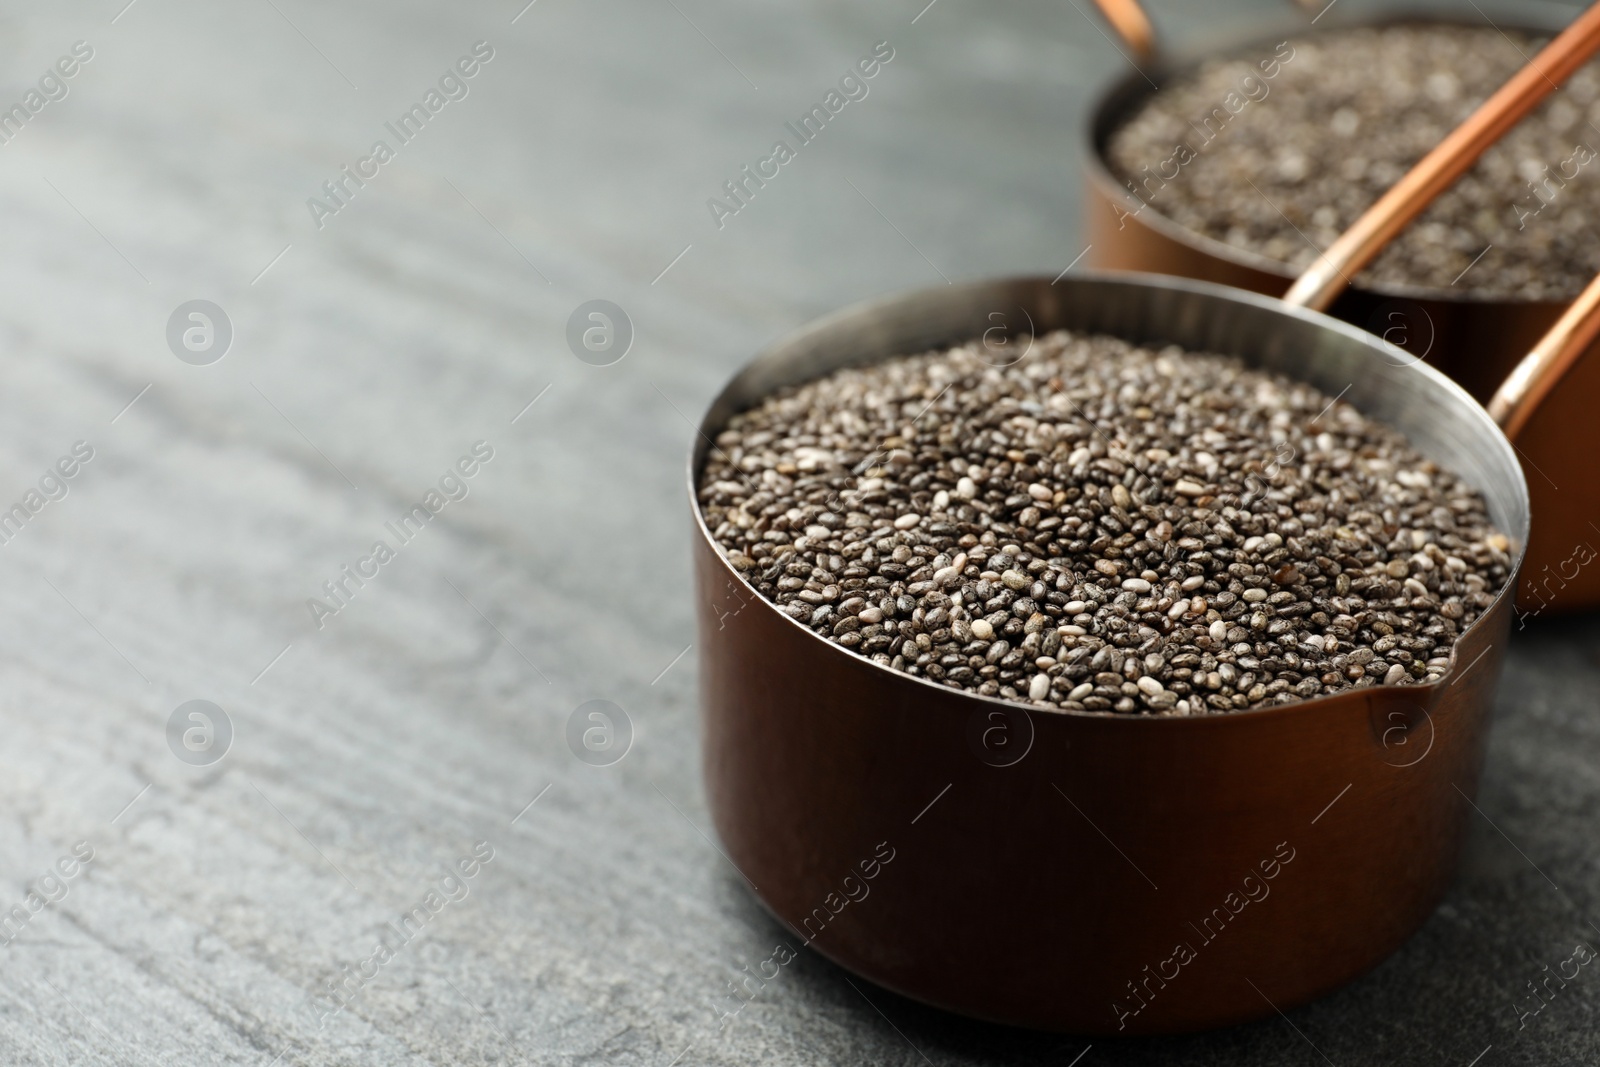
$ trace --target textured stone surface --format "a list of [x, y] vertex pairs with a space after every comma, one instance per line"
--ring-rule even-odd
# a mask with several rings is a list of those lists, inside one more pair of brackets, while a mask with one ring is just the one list
[[[0, 903], [7, 910], [81, 840], [95, 855], [0, 953], [0, 1060], [8, 1064], [617, 1064], [1070, 1063], [1088, 1042], [977, 1026], [861, 985], [808, 953], [723, 1029], [713, 1004], [783, 937], [709, 842], [697, 747], [683, 452], [698, 408], [751, 352], [785, 330], [865, 294], [1006, 272], [1057, 273], [1080, 253], [1074, 123], [1088, 92], [1123, 63], [1081, 12], [1050, 2], [999, 12], [953, 0], [886, 5], [578, 4], [560, 0], [474, 4], [137, 1], [0, 14], [0, 102], [16, 101], [78, 39], [96, 55], [0, 154], [0, 502], [16, 502], [77, 439], [96, 456], [1, 551]], [[1310, 1008], [1221, 1034], [1138, 1044], [1096, 1043], [1081, 1063], [1321, 1063], [1404, 1063], [1479, 1064], [1588, 1062], [1600, 1053], [1599, 978], [1589, 971], [1520, 1033], [1512, 1010], [1525, 982], [1596, 934], [1600, 623], [1539, 622], [1513, 648], [1466, 870], [1443, 911], [1377, 972]], [[856, 101], [719, 232], [704, 201], [885, 38], [897, 55]], [[494, 60], [319, 231], [304, 203], [481, 38], [494, 43]], [[469, 487], [319, 631], [305, 605], [479, 439], [496, 450]], [[312, 997], [484, 839], [495, 858], [321, 1031]], [[567, 351], [566, 318], [592, 297], [622, 304], [638, 329], [627, 359], [598, 369]], [[163, 336], [172, 309], [196, 297], [220, 303], [237, 329], [231, 352], [210, 367], [179, 362]], [[632, 716], [634, 749], [614, 767], [581, 764], [565, 742], [569, 714], [596, 697], [616, 701]], [[164, 732], [175, 707], [195, 698], [224, 707], [236, 734], [222, 761], [200, 768], [175, 759]], [[1172, 34], [1254, 28], [1279, 2], [1160, 6]]]

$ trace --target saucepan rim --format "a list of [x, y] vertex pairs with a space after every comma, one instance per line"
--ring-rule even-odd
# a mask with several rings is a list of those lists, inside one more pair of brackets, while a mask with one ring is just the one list
[[[1241, 723], [1272, 715], [1311, 714], [1311, 709], [1379, 695], [1401, 695], [1416, 698], [1426, 706], [1459, 677], [1459, 653], [1463, 645], [1516, 591], [1528, 544], [1530, 501], [1526, 480], [1511, 443], [1478, 402], [1443, 373], [1368, 332], [1319, 312], [1288, 306], [1275, 299], [1247, 291], [1188, 278], [1124, 271], [1078, 271], [1056, 282], [1141, 285], [1220, 298], [1302, 320], [1344, 336], [1391, 358], [1403, 360], [1430, 382], [1430, 388], [1443, 391], [1464, 404], [1485, 435], [1494, 440], [1514, 478], [1513, 491], [1518, 530], [1500, 531], [1512, 540], [1511, 565], [1506, 581], [1477, 619], [1458, 635], [1450, 650], [1450, 664], [1436, 682], [1409, 686], [1374, 685], [1277, 705], [1189, 716], [1139, 715], [1045, 706], [957, 689], [899, 671], [829, 641], [778, 608], [730, 563], [706, 522], [698, 493], [698, 474], [721, 426], [710, 422], [743, 377], [763, 361], [773, 360], [811, 335], [869, 321], [886, 310], [936, 293], [949, 297], [997, 286], [1054, 285], [1047, 276], [1019, 276], [981, 279], [952, 286], [903, 290], [853, 304], [807, 323], [783, 336], [740, 365], [708, 403], [690, 443], [686, 466], [686, 487], [697, 531], [728, 573], [736, 577], [755, 601], [810, 640], [862, 667], [883, 671], [898, 682], [927, 687], [945, 697], [957, 696], [999, 709], [1125, 723]], [[914, 352], [887, 352], [857, 365], [870, 365]]]

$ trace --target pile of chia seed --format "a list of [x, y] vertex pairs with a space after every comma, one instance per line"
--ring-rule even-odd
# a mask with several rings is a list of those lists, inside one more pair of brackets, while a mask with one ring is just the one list
[[[1302, 270], [1366, 209], [1540, 49], [1546, 40], [1484, 26], [1400, 25], [1333, 31], [1290, 41], [1285, 48], [1206, 62], [1190, 75], [1166, 85], [1110, 138], [1107, 151], [1112, 171], [1136, 187], [1147, 208], [1191, 230]], [[1497, 299], [1568, 301], [1600, 270], [1600, 63], [1590, 63], [1488, 152], [1365, 271], [1359, 282], [1466, 291]], [[1264, 79], [1262, 62], [1277, 73]]]
[[1008, 368], [991, 366], [980, 343], [843, 371], [782, 391], [732, 418], [716, 439], [698, 487], [703, 515], [725, 557], [764, 597], [829, 641], [902, 672], [975, 693], [1070, 709], [1192, 715], [1279, 704], [1373, 684], [1410, 684], [1440, 678], [1454, 642], [1508, 579], [1510, 543], [1490, 526], [1481, 495], [1413, 450], [1400, 435], [1308, 385], [1246, 368], [1231, 358], [1137, 347], [1113, 338], [1057, 332], [1034, 339], [1028, 356]]

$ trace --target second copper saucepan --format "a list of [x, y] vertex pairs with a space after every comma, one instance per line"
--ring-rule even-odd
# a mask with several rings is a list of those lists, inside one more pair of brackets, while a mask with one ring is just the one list
[[[1536, 519], [1519, 599], [1524, 613], [1600, 606], [1600, 568], [1579, 565], [1600, 547], [1600, 481], [1589, 474], [1590, 456], [1600, 445], [1600, 352], [1585, 354], [1568, 374], [1559, 393], [1547, 399], [1536, 417], [1514, 435], [1529, 481]], [[1106, 149], [1111, 135], [1157, 91], [1151, 84], [1166, 85], [1190, 75], [1207, 56], [1157, 55], [1110, 89], [1094, 109], [1088, 126], [1087, 215], [1091, 262], [1100, 267], [1141, 270], [1207, 279], [1271, 295], [1283, 295], [1295, 276], [1287, 266], [1188, 229], [1163, 216], [1155, 204], [1140, 204], [1108, 163]], [[1372, 284], [1362, 280], [1348, 290], [1328, 310], [1336, 316], [1379, 333], [1398, 323], [1427, 346], [1414, 349], [1485, 402], [1532, 342], [1558, 318], [1564, 305], [1556, 302], [1488, 299], [1458, 290]], [[1295, 36], [1343, 31], [1359, 25], [1452, 24], [1450, 17], [1436, 13], [1390, 13], [1379, 19], [1351, 20], [1335, 7], [1313, 27], [1303, 26]], [[1544, 35], [1561, 28], [1540, 9], [1518, 7], [1514, 13], [1491, 10], [1495, 27]], [[1227, 50], [1242, 56], [1270, 55], [1282, 34]], [[1109, 14], [1122, 13], [1114, 24], [1127, 33], [1137, 4], [1120, 0], [1103, 4]], [[1524, 75], [1548, 73], [1538, 60]], [[1579, 18], [1593, 20], [1593, 9]]]

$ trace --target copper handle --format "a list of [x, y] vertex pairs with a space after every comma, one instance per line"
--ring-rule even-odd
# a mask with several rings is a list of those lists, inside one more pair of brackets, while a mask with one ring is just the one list
[[1600, 277], [1595, 277], [1556, 323], [1518, 364], [1498, 389], [1488, 406], [1488, 411], [1510, 439], [1514, 441], [1540, 404], [1600, 333]]
[[1152, 23], [1136, 0], [1094, 0], [1102, 15], [1138, 59], [1145, 60], [1151, 59], [1155, 51], [1155, 37]]
[[1377, 254], [1439, 195], [1476, 162], [1487, 149], [1600, 50], [1600, 4], [1592, 5], [1371, 207], [1295, 282], [1283, 299], [1291, 305], [1324, 311]]

